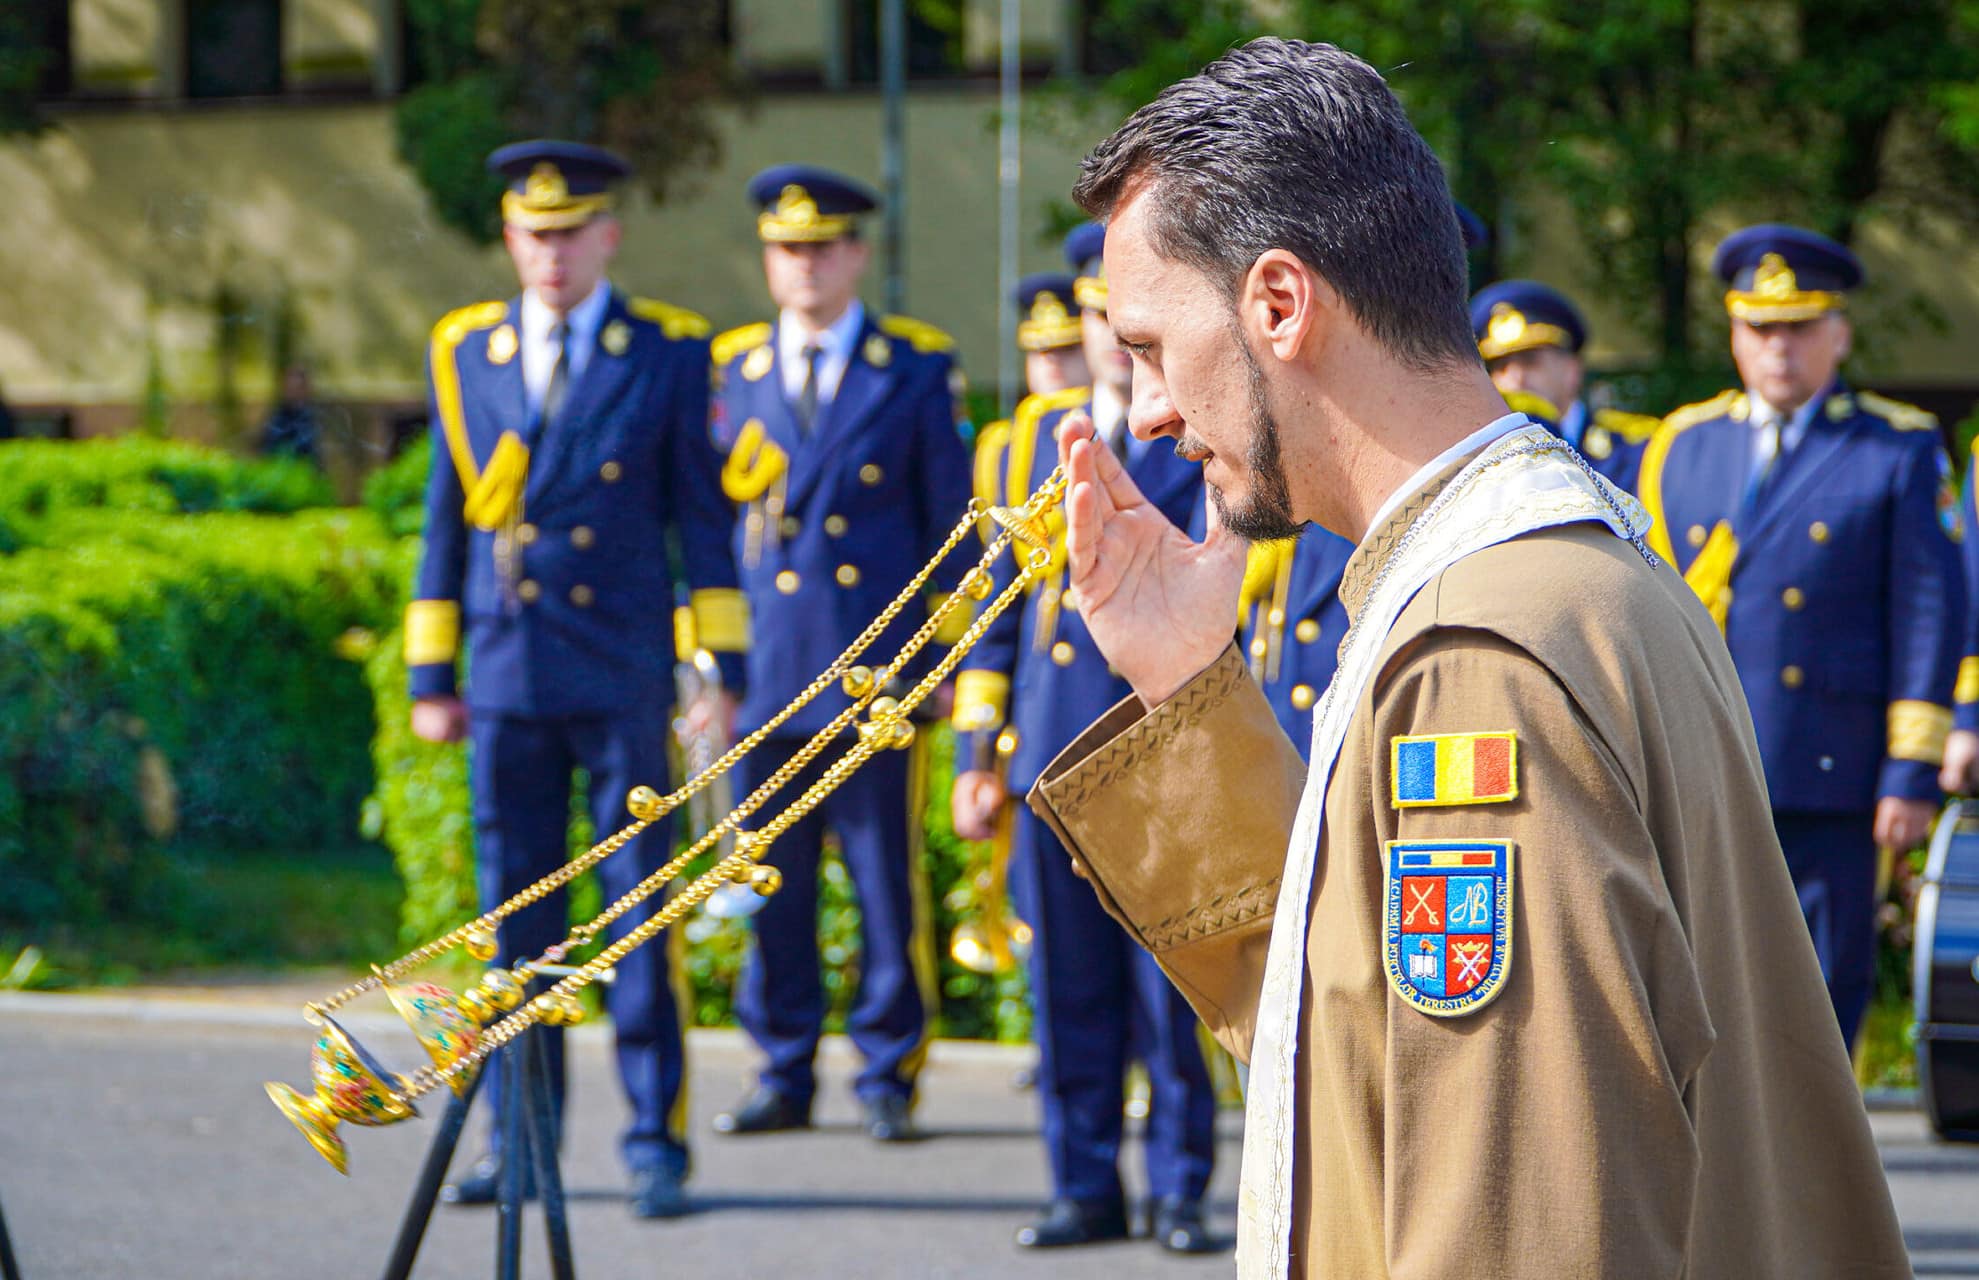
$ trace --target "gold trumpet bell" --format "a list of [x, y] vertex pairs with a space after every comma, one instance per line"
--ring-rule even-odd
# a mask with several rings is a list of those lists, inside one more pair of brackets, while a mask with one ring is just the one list
[[312, 1049], [311, 1072], [314, 1095], [307, 1096], [280, 1082], [268, 1082], [265, 1087], [269, 1097], [298, 1128], [315, 1149], [339, 1172], [348, 1174], [346, 1147], [336, 1130], [341, 1123], [380, 1127], [417, 1116], [416, 1109], [401, 1092], [408, 1082], [389, 1073], [329, 1016], [323, 1017], [323, 1030]]
[[[385, 990], [394, 1008], [411, 1029], [437, 1071], [445, 1072], [471, 1053], [479, 1039], [480, 1025], [463, 1010], [460, 1000], [450, 989], [436, 984], [423, 982], [402, 986], [386, 983]], [[474, 1072], [463, 1071], [447, 1078], [449, 1086], [457, 1096], [464, 1096]]]
[[993, 942], [993, 932], [977, 921], [967, 921], [957, 926], [951, 938], [951, 956], [960, 965], [973, 972], [986, 975], [993, 974], [1009, 967], [1010, 957], [1006, 950], [1000, 957]]

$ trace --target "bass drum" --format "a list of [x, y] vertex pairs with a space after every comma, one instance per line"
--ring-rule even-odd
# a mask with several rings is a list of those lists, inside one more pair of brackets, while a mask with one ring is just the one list
[[1920, 1090], [1932, 1128], [1942, 1139], [1979, 1143], [1979, 800], [1955, 804], [1940, 820], [1933, 836], [1918, 901], [1913, 976]]

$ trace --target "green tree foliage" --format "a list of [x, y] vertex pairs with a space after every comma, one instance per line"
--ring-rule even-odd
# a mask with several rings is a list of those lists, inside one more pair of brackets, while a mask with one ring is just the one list
[[1869, 210], [1918, 226], [1979, 223], [1979, 173], [1960, 150], [1979, 147], [1979, 5], [1969, 0], [1808, 0], [1742, 5], [1716, 0], [1458, 0], [1426, 6], [1413, 0], [1294, 0], [1270, 6], [1220, 0], [1204, 9], [1167, 0], [1102, 0], [1093, 18], [1093, 39], [1127, 67], [1098, 83], [1101, 99], [1131, 108], [1245, 36], [1268, 32], [1334, 42], [1367, 58], [1387, 76], [1449, 168], [1454, 193], [1492, 223], [1498, 239], [1480, 264], [1480, 279], [1526, 271], [1550, 255], [1531, 239], [1538, 196], [1563, 198], [1587, 258], [1587, 290], [1642, 301], [1629, 312], [1676, 384], [1689, 380], [1722, 318], [1696, 287], [1701, 250], [1723, 222], [1759, 218], [1804, 221], [1848, 240]]
[[37, 131], [47, 124], [36, 102], [53, 57], [46, 36], [54, 14], [52, 6], [57, 0], [12, 0], [0, 4], [0, 135]]
[[594, 142], [617, 149], [635, 164], [639, 183], [659, 200], [680, 174], [707, 167], [720, 148], [710, 108], [730, 82], [721, 36], [724, 5], [717, 0], [677, 0], [655, 5], [638, 0], [406, 0], [411, 36], [409, 58], [415, 86], [399, 104], [396, 121], [399, 152], [428, 192], [442, 220], [485, 243], [498, 236], [500, 181], [482, 167], [487, 152], [506, 142], [529, 137], [560, 137]]

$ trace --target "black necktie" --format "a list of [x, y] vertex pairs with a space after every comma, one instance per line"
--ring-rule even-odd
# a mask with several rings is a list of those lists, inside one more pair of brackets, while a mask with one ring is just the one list
[[815, 422], [819, 403], [819, 377], [820, 363], [823, 352], [820, 344], [814, 341], [805, 345], [803, 352], [806, 362], [806, 371], [796, 407], [796, 412], [802, 432], [806, 435], [810, 433]]
[[567, 344], [568, 324], [561, 320], [554, 324], [550, 332], [550, 339], [557, 353], [543, 400], [541, 422], [545, 427], [553, 420], [560, 409], [568, 391], [568, 359]]

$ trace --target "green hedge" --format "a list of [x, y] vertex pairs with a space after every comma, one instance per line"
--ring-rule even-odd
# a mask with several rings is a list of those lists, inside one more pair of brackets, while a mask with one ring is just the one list
[[[392, 848], [406, 886], [403, 942], [410, 948], [475, 915], [473, 834], [465, 748], [424, 743], [409, 732], [409, 698], [397, 634], [381, 640], [365, 665], [378, 711], [372, 762], [379, 782], [368, 812], [368, 830]], [[946, 818], [952, 739], [944, 728], [930, 734], [931, 769], [923, 862], [934, 901], [933, 942], [940, 954], [941, 1035], [1020, 1041], [1028, 1036], [1029, 1016], [1022, 977], [1012, 974], [992, 979], [964, 970], [946, 955], [947, 941], [957, 921], [976, 910], [971, 848], [955, 838]], [[749, 926], [696, 913], [683, 924], [696, 1024], [721, 1025], [732, 1021], [731, 997], [746, 947]], [[839, 1026], [857, 985], [859, 915], [849, 876], [834, 857], [821, 874], [820, 936], [832, 1025]], [[571, 918], [583, 920], [597, 911], [600, 900], [596, 887], [581, 882], [571, 896]], [[586, 848], [592, 836], [581, 816], [581, 790], [573, 790], [572, 853]]]
[[367, 477], [363, 489], [363, 504], [376, 513], [391, 533], [398, 536], [418, 534], [423, 529], [425, 488], [428, 480], [432, 454], [431, 434], [422, 435], [390, 463]]
[[[52, 482], [63, 469], [31, 458], [35, 481], [8, 472], [16, 447], [0, 452], [0, 471], [13, 494], [40, 493], [44, 503], [30, 521], [34, 544], [0, 557], [0, 884], [0, 924], [30, 932], [171, 917], [176, 908], [171, 841], [212, 849], [323, 849], [354, 841], [359, 807], [370, 786], [371, 702], [357, 666], [338, 652], [346, 632], [386, 621], [399, 588], [392, 546], [368, 512], [320, 511], [288, 516], [244, 514], [173, 515], [156, 505], [157, 488], [102, 479], [148, 475], [187, 503], [276, 501], [262, 480], [290, 469], [250, 463], [229, 474], [223, 457], [134, 440], [135, 466], [109, 446], [90, 445], [91, 463], [67, 471], [97, 481]], [[132, 500], [139, 510], [80, 510], [57, 505], [55, 499]], [[168, 454], [198, 462], [162, 477], [155, 464]], [[307, 486], [295, 485], [280, 501], [302, 500]]]
[[130, 436], [82, 441], [26, 440], [0, 442], [0, 515], [21, 531], [56, 513], [78, 509], [109, 509], [171, 514], [226, 512], [288, 513], [334, 503], [327, 480], [312, 465], [291, 459], [244, 459], [216, 450], [178, 441]]

